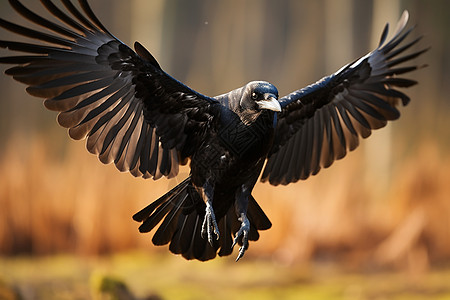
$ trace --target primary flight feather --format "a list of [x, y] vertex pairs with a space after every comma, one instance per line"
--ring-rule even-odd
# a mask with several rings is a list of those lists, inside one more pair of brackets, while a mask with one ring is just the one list
[[188, 259], [206, 260], [230, 254], [235, 244], [240, 245], [237, 261], [243, 256], [250, 242], [258, 240], [260, 230], [270, 229], [271, 223], [250, 193], [262, 172], [262, 181], [268, 181], [274, 185], [292, 183], [315, 174], [358, 146], [360, 137], [367, 138], [373, 129], [381, 128], [389, 121], [399, 118], [398, 104], [407, 105], [409, 97], [397, 89], [412, 86], [417, 82], [400, 76], [417, 69], [416, 65], [402, 66], [427, 50], [415, 51], [410, 50], [421, 38], [405, 42], [412, 29], [406, 29], [408, 13], [404, 12], [392, 38], [387, 40], [388, 26], [384, 29], [379, 46], [375, 50], [311, 85], [280, 98], [276, 87], [268, 82], [254, 81], [223, 95], [211, 97], [198, 93], [164, 72], [154, 57], [137, 41], [133, 50], [113, 36], [97, 18], [85, 0], [79, 0], [78, 8], [69, 0], [60, 0], [65, 9], [61, 9], [50, 0], [41, 0], [42, 5], [60, 22], [45, 19], [27, 8], [17, 0], [9, 0], [10, 4], [22, 17], [47, 30], [32, 29], [0, 19], [0, 26], [9, 31], [38, 41], [35, 42], [0, 41], [0, 47], [26, 54], [0, 57], [0, 63], [15, 65], [4, 72], [26, 85], [28, 94], [44, 98], [46, 108], [59, 112], [58, 124], [69, 129], [69, 135], [75, 139], [85, 139], [88, 151], [98, 156], [102, 163], [114, 163], [120, 171], [129, 171], [133, 176], [156, 179], [177, 176], [180, 165], [189, 163], [191, 169], [190, 176], [167, 193], [134, 215], [134, 220], [142, 222], [139, 231], [148, 232], [158, 226], [152, 240], [155, 245], [169, 244], [169, 250]]

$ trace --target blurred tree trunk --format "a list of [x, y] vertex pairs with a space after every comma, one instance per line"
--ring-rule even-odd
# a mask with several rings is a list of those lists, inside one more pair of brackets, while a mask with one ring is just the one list
[[161, 55], [162, 49], [161, 44], [163, 33], [162, 27], [164, 15], [164, 0], [154, 0], [150, 1], [144, 0], [133, 0], [129, 2], [125, 1], [119, 1], [125, 5], [131, 5], [131, 13], [130, 24], [131, 22], [130, 46], [133, 46], [134, 41], [138, 41], [154, 55], [161, 64], [165, 57]]
[[[389, 182], [391, 181], [392, 169], [392, 150], [393, 124], [388, 124], [388, 126], [379, 131], [373, 131], [372, 136], [364, 142], [366, 172], [365, 179], [368, 186], [374, 186], [373, 195], [377, 198], [385, 193], [389, 187]], [[388, 40], [392, 35], [401, 13], [400, 8], [400, 0], [376, 0], [373, 4], [373, 13], [371, 39], [371, 49], [375, 49], [379, 42], [383, 28], [388, 21], [390, 33]]]
[[327, 74], [334, 72], [340, 68], [344, 64], [353, 60], [354, 56], [352, 52], [353, 46], [352, 30], [353, 26], [352, 14], [353, 10], [353, 0], [343, 0], [339, 1], [331, 0], [326, 0], [324, 5], [325, 13], [325, 39], [326, 43], [325, 56], [325, 68]]

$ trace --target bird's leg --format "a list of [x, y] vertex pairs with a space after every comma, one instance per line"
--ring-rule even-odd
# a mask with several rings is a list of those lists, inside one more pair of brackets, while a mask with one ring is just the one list
[[250, 230], [250, 223], [245, 213], [242, 213], [240, 218], [237, 220], [241, 221], [241, 226], [239, 230], [236, 234], [233, 242], [232, 247], [233, 248], [238, 241], [239, 237], [242, 236], [242, 245], [239, 249], [239, 252], [236, 261], [239, 261], [243, 256], [249, 245], [248, 239], [248, 235]]
[[213, 245], [213, 239], [214, 241], [213, 233], [214, 235], [215, 233], [217, 241], [219, 239], [220, 235], [217, 223], [211, 201], [209, 199], [206, 203], [206, 208], [204, 220], [202, 226], [201, 235], [204, 239], [207, 233], [208, 241], [212, 247]]
[[198, 189], [206, 205], [205, 214], [202, 226], [201, 235], [203, 239], [207, 233], [207, 239], [211, 246], [213, 246], [214, 234], [216, 235], [216, 239], [219, 239], [220, 235], [215, 215], [212, 204], [213, 193], [213, 189], [210, 184], [206, 183], [202, 188]]
[[246, 215], [247, 211], [248, 203], [248, 199], [250, 192], [244, 185], [237, 193], [236, 196], [235, 206], [237, 215], [240, 217], [238, 219], [241, 223], [241, 227], [235, 235], [234, 242], [233, 240], [232, 248], [235, 246], [241, 236], [242, 236], [242, 245], [239, 249], [239, 253], [237, 257], [236, 261], [240, 260], [249, 246], [248, 237], [250, 229], [250, 223]]

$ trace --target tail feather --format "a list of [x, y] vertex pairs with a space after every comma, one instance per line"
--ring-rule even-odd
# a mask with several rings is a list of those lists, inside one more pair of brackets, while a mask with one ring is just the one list
[[[189, 260], [195, 258], [194, 255], [193, 250], [196, 236], [197, 228], [200, 228], [201, 224], [200, 216], [195, 214], [191, 213], [188, 218], [188, 222], [186, 227], [185, 228], [185, 232], [181, 234], [186, 236], [182, 240], [181, 246], [182, 252], [183, 253], [174, 253], [177, 254], [182, 254], [182, 256]], [[199, 247], [203, 246], [200, 243]], [[173, 239], [171, 243], [175, 242], [173, 241]]]
[[180, 254], [185, 258], [189, 260], [193, 259], [197, 259], [201, 261], [204, 261], [215, 258], [219, 246], [216, 242], [213, 248], [201, 235], [201, 228], [204, 217], [192, 211], [190, 214], [182, 217], [178, 223], [179, 226], [170, 243], [169, 250], [175, 254]]
[[172, 203], [171, 202], [169, 198], [169, 201], [164, 202], [161, 206], [160, 206], [151, 214], [149, 218], [144, 221], [139, 228], [139, 231], [142, 233], [150, 232], [155, 226], [159, 224], [164, 217], [164, 216], [170, 212], [173, 207]]
[[[204, 261], [212, 259], [217, 255], [222, 256], [230, 255], [234, 249], [231, 248], [234, 235], [239, 229], [241, 224], [236, 215], [234, 205], [232, 205], [228, 211], [218, 222], [220, 233], [220, 239], [214, 240], [211, 246], [206, 239], [202, 237], [201, 232], [205, 211], [205, 205], [191, 184], [190, 176], [182, 182], [167, 193], [134, 215], [133, 219], [142, 223], [139, 228], [140, 232], [148, 232], [160, 224], [152, 239], [153, 244], [158, 245], [162, 245], [169, 244], [169, 250], [175, 254], [180, 254], [185, 258], [189, 260], [194, 259]], [[259, 239], [259, 235], [258, 230], [264, 230], [271, 227], [270, 221], [256, 202], [254, 198], [250, 196], [247, 214], [251, 225], [249, 236], [249, 240], [255, 241]], [[242, 240], [237, 242], [242, 245]]]
[[203, 221], [203, 217], [197, 214], [196, 218], [196, 222], [193, 233], [191, 244], [188, 253], [181, 254], [187, 259], [196, 259], [204, 261], [211, 259], [215, 257], [219, 245], [215, 242], [213, 247], [210, 245], [206, 238], [203, 238], [201, 234], [201, 229]]
[[256, 201], [253, 196], [250, 196], [248, 206], [247, 213], [247, 217], [248, 217], [250, 222], [254, 225], [257, 230], [266, 230], [271, 228], [272, 224], [261, 208]]
[[248, 237], [250, 241], [256, 241], [259, 239], [259, 235], [260, 236], [258, 231], [254, 225], [250, 222], [250, 231]]
[[187, 192], [182, 194], [180, 202], [175, 204], [175, 205], [167, 215], [162, 223], [156, 232], [152, 240], [155, 245], [164, 245], [170, 242], [177, 227], [177, 221], [182, 211], [183, 205], [188, 196]]
[[133, 220], [138, 221], [136, 222], [141, 222], [147, 219], [152, 212], [166, 200], [163, 195], [163, 197], [160, 198], [156, 200], [140, 211], [133, 215]]
[[180, 193], [185, 187], [185, 185], [189, 182], [190, 178], [189, 177], [186, 179], [181, 183], [173, 188], [168, 192], [158, 199], [156, 200], [140, 211], [133, 215], [133, 220], [138, 221], [136, 222], [141, 222], [149, 218], [149, 217], [153, 212], [156, 208], [157, 208], [169, 198]]
[[179, 223], [178, 221], [179, 226], [178, 230], [175, 232], [169, 247], [169, 249], [172, 253], [179, 254], [183, 253], [188, 251], [189, 245], [189, 241], [187, 241], [187, 238], [192, 235], [192, 231], [191, 234], [186, 234], [186, 229], [187, 231], [190, 227], [191, 223], [190, 225], [189, 218], [190, 220], [190, 215], [181, 215], [180, 218]]
[[233, 250], [231, 246], [233, 242], [232, 235], [234, 233], [231, 228], [231, 220], [236, 217], [234, 216], [230, 216], [230, 214], [231, 210], [229, 210], [227, 214], [219, 221], [218, 226], [220, 231], [220, 235], [219, 242], [221, 245], [220, 251], [218, 252], [219, 256], [226, 256], [231, 254]]

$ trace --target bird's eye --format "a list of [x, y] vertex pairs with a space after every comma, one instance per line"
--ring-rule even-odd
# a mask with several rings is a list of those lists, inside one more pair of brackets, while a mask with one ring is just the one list
[[258, 94], [255, 92], [253, 92], [251, 96], [251, 97], [253, 100], [257, 100], [258, 98]]

